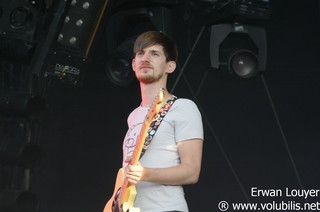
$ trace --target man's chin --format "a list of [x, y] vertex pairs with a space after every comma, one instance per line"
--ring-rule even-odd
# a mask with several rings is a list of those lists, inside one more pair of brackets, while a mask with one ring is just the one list
[[150, 84], [154, 82], [154, 80], [149, 78], [142, 78], [138, 79], [139, 81], [140, 82], [146, 84]]

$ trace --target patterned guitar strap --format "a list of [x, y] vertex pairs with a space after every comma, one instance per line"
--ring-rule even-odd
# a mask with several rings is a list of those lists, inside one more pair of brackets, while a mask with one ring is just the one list
[[[141, 153], [140, 158], [142, 157], [149, 146], [160, 124], [171, 107], [177, 98], [178, 97], [174, 96], [172, 98], [168, 100], [164, 106], [162, 107], [157, 115], [150, 125], [148, 131], [147, 135], [145, 139], [144, 146]], [[121, 187], [120, 187], [117, 192], [113, 201], [112, 207], [112, 211], [114, 212], [118, 212], [119, 210], [117, 202], [118, 197], [120, 193]]]
[[177, 98], [178, 97], [174, 96], [172, 98], [168, 100], [166, 104], [162, 107], [157, 115], [150, 125], [147, 135], [145, 139], [144, 146], [141, 153], [140, 158], [142, 157], [149, 146], [160, 124], [171, 107]]

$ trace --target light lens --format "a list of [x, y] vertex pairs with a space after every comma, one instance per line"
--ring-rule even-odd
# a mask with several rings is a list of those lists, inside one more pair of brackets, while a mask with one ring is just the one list
[[253, 52], [246, 50], [238, 50], [238, 51], [234, 53], [231, 57], [230, 66], [232, 72], [237, 76], [243, 78], [249, 78], [255, 75], [256, 75], [258, 66], [257, 63], [257, 57]]

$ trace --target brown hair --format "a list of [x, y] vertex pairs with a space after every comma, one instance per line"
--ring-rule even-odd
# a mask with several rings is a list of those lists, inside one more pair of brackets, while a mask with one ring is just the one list
[[133, 51], [134, 51], [134, 55], [138, 52], [150, 46], [155, 45], [159, 45], [163, 46], [164, 53], [166, 57], [166, 62], [173, 61], [177, 61], [178, 52], [175, 44], [168, 36], [161, 32], [157, 31], [148, 31], [139, 35], [135, 41]]

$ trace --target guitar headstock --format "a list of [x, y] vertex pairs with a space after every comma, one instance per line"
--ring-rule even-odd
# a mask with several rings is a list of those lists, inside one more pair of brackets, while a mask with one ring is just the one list
[[159, 112], [162, 106], [163, 106], [164, 92], [165, 91], [164, 88], [161, 88], [159, 92], [156, 97], [155, 97], [153, 101], [145, 118], [145, 122], [149, 123], [153, 122], [152, 121], [156, 116]]

